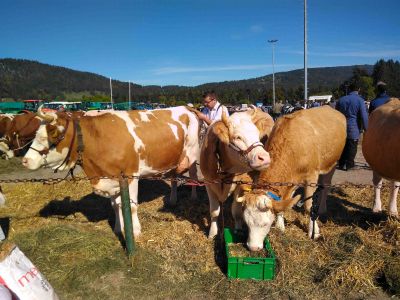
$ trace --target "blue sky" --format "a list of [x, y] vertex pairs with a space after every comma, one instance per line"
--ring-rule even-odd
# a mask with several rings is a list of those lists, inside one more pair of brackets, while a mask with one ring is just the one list
[[[129, 1], [115, 0], [1, 0], [0, 5], [1, 16], [0, 35], [0, 58], [21, 58], [98, 74], [122, 81], [129, 81], [145, 85], [197, 85], [202, 83], [253, 78], [272, 73], [272, 51], [267, 39], [278, 39], [275, 49], [275, 72], [303, 68], [303, 0], [248, 0], [244, 1], [228, 0], [158, 0], [133, 0]], [[374, 64], [379, 58], [400, 60], [400, 0], [308, 0], [309, 67], [332, 66], [360, 64]]]

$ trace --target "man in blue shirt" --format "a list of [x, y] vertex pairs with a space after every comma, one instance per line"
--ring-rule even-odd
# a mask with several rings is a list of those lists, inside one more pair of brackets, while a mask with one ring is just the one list
[[376, 86], [377, 92], [377, 97], [373, 100], [371, 102], [369, 108], [369, 114], [371, 114], [374, 109], [375, 111], [375, 109], [389, 101], [390, 98], [386, 91], [386, 83], [382, 82], [384, 81], [379, 81]]
[[339, 160], [339, 169], [344, 170], [349, 170], [354, 168], [354, 159], [356, 155], [358, 142], [362, 129], [367, 130], [368, 124], [368, 117], [366, 107], [363, 98], [359, 94], [359, 88], [356, 83], [352, 83], [348, 86], [352, 92], [348, 95], [341, 97], [338, 101], [336, 105], [336, 109], [345, 115], [347, 123], [347, 137], [344, 149], [342, 154]]

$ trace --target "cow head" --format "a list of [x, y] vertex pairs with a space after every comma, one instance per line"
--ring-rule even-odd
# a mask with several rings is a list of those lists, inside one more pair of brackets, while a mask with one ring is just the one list
[[260, 251], [263, 247], [263, 242], [270, 230], [271, 226], [275, 219], [276, 214], [285, 210], [291, 207], [302, 197], [299, 195], [292, 197], [294, 191], [294, 187], [289, 191], [290, 196], [281, 198], [272, 191], [264, 190], [242, 191], [236, 194], [234, 201], [242, 204], [243, 219], [247, 226], [249, 233], [247, 243], [247, 247], [252, 251]]
[[253, 109], [245, 112], [238, 112], [229, 117], [227, 117], [224, 112], [222, 116], [222, 121], [215, 123], [212, 130], [221, 142], [229, 146], [232, 150], [231, 152], [235, 153], [246, 160], [249, 167], [254, 170], [262, 170], [269, 166], [270, 162], [270, 157], [268, 152], [264, 148], [264, 146], [261, 140], [270, 134], [273, 126], [273, 120], [269, 115], [257, 109]]
[[72, 145], [74, 127], [72, 123], [69, 119], [50, 112], [46, 113], [42, 112], [42, 106], [38, 110], [38, 115], [42, 121], [37, 132], [32, 144], [22, 160], [23, 165], [29, 169], [35, 170], [41, 167], [49, 167], [55, 169], [63, 170], [68, 168], [68, 162], [66, 162], [67, 155], [69, 155], [69, 149]]
[[10, 150], [9, 143], [7, 139], [2, 139], [0, 142], [0, 152], [4, 153], [5, 157], [5, 159], [9, 159], [14, 157], [14, 151]]

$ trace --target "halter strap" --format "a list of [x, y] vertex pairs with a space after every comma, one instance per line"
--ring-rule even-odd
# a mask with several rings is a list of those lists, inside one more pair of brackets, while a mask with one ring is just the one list
[[229, 147], [231, 148], [240, 154], [240, 155], [245, 156], [255, 148], [258, 147], [264, 147], [264, 145], [259, 141], [258, 141], [249, 146], [248, 149], [244, 150], [242, 150], [235, 145], [231, 143], [229, 143]]

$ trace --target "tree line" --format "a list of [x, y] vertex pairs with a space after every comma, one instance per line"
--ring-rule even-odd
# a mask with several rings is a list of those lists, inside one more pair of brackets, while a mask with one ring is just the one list
[[[98, 101], [105, 102], [110, 101], [109, 79], [103, 76], [92, 73], [72, 70], [67, 68], [49, 65], [34, 61], [18, 59], [0, 59], [0, 100], [17, 101], [28, 99], [43, 99], [51, 101]], [[144, 86], [136, 84], [131, 84], [131, 101], [143, 102], [164, 103], [168, 105], [180, 105], [188, 102], [195, 103], [201, 102], [203, 93], [208, 90], [214, 90], [222, 102], [231, 104], [263, 102], [265, 104], [272, 104], [272, 74], [261, 77], [243, 80], [208, 83], [193, 87], [181, 86]], [[391, 95], [400, 95], [400, 66], [398, 61], [388, 60], [380, 60], [374, 65], [365, 65], [318, 68], [310, 68], [308, 73], [309, 83], [308, 95], [334, 94], [335, 99], [346, 93], [346, 87], [353, 79], [361, 82], [363, 95], [367, 100], [374, 96], [374, 84], [381, 79], [387, 83]], [[283, 100], [301, 100], [304, 96], [304, 74], [303, 69], [275, 73], [276, 99]], [[128, 101], [128, 82], [113, 80], [113, 99], [116, 103]]]

